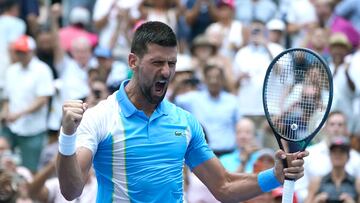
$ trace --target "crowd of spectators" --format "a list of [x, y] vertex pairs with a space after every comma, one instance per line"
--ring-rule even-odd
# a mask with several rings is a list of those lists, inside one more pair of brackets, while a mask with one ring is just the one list
[[[121, 82], [133, 76], [126, 62], [134, 30], [142, 23], [148, 21], [160, 21], [166, 23], [176, 32], [178, 40], [178, 58], [175, 76], [170, 85], [166, 97], [171, 101], [194, 114], [203, 126], [209, 145], [227, 170], [255, 174], [274, 165], [274, 152], [278, 147], [265, 118], [262, 103], [262, 90], [263, 80], [267, 67], [275, 56], [287, 48], [300, 47], [310, 48], [323, 57], [331, 69], [334, 83], [334, 98], [331, 113], [326, 124], [309, 148], [310, 156], [305, 159], [305, 176], [296, 183], [294, 202], [324, 202], [328, 199], [351, 203], [360, 201], [360, 2], [356, 0], [130, 0], [0, 0], [0, 202], [67, 202], [61, 195], [55, 171], [54, 161], [58, 150], [57, 137], [61, 126], [62, 104], [65, 100], [80, 99], [93, 106], [117, 90]], [[184, 183], [185, 201], [191, 203], [217, 202], [203, 184], [185, 166], [184, 173]], [[95, 202], [97, 184], [95, 174], [91, 172], [83, 193], [75, 202]], [[280, 188], [246, 202], [280, 202], [282, 192]], [[333, 194], [334, 184], [342, 191]]]

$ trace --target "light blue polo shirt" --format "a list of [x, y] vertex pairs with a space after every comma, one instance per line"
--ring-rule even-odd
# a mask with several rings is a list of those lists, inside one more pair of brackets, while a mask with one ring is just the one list
[[77, 132], [77, 147], [84, 146], [93, 152], [93, 161], [98, 183], [98, 191], [97, 202], [179, 202], [183, 202], [183, 171], [184, 161], [191, 169], [215, 156], [205, 141], [203, 131], [198, 121], [189, 113], [164, 99], [158, 106], [149, 119], [144, 112], [137, 109], [128, 98], [124, 88], [129, 81], [124, 81], [119, 90], [93, 108], [86, 111]]

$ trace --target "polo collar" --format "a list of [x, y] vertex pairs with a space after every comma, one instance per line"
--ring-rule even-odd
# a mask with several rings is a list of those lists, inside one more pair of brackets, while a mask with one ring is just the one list
[[[121, 84], [119, 89], [116, 94], [116, 98], [121, 109], [125, 117], [129, 117], [138, 112], [140, 113], [141, 111], [143, 114], [143, 111], [137, 109], [134, 105], [130, 100], [125, 90], [125, 86], [129, 83], [130, 80], [128, 79], [129, 80], [124, 80]], [[168, 100], [167, 102], [165, 98], [157, 107], [154, 112], [152, 116], [153, 117], [154, 116], [159, 117], [157, 116], [163, 115], [167, 115], [169, 114], [167, 106]]]

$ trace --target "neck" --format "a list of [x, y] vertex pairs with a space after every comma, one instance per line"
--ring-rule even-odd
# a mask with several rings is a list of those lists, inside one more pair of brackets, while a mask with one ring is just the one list
[[127, 94], [130, 100], [134, 105], [137, 109], [142, 110], [146, 115], [150, 117], [157, 105], [158, 104], [152, 104], [148, 102], [146, 97], [142, 94], [142, 92], [140, 88], [134, 81], [134, 79], [131, 79], [127, 85], [125, 87], [125, 91]]
[[346, 173], [345, 172], [344, 167], [334, 167], [331, 173], [331, 177], [332, 179], [335, 183], [336, 184], [340, 184], [345, 177]]

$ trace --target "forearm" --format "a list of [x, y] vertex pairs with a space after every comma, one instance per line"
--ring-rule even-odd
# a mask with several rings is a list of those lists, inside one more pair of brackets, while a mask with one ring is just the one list
[[59, 180], [61, 192], [65, 198], [66, 199], [70, 201], [80, 196], [81, 194], [86, 181], [86, 179], [81, 170], [80, 164], [79, 164], [77, 159], [77, 155], [75, 154], [71, 156], [65, 156], [60, 153], [58, 155], [56, 169], [57, 167], [57, 173]]
[[43, 97], [38, 97], [35, 101], [30, 104], [28, 108], [24, 109], [21, 113], [25, 115], [28, 114], [30, 114], [37, 111], [38, 110], [43, 106], [47, 104], [49, 100], [49, 97], [47, 96], [41, 96]]
[[199, 2], [196, 2], [196, 3], [192, 9], [191, 10], [187, 10], [185, 13], [185, 18], [186, 22], [190, 25], [193, 25], [195, 22], [200, 12], [200, 6], [201, 6]]
[[247, 200], [258, 195], [262, 194], [262, 192], [260, 188], [257, 180], [257, 176], [256, 174], [234, 173], [230, 173], [227, 178], [227, 182], [222, 188], [220, 194], [217, 195], [218, 200], [222, 202], [240, 202], [246, 200]]
[[98, 32], [99, 31], [104, 28], [107, 24], [108, 23], [108, 19], [109, 15], [107, 15], [102, 18], [96, 21], [94, 21], [95, 28]]

